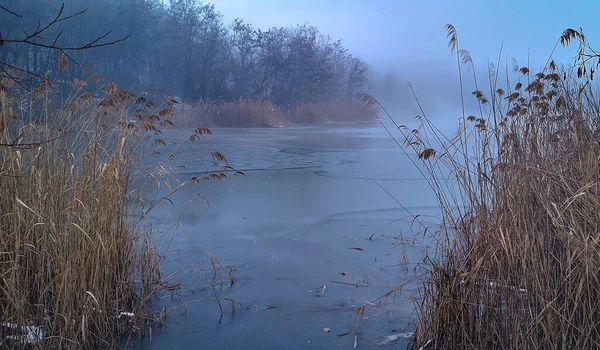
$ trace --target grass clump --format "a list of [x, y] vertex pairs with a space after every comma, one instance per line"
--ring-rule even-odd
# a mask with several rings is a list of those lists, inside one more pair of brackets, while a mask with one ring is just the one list
[[280, 107], [267, 100], [253, 99], [242, 99], [237, 101], [225, 103], [203, 102], [192, 105], [183, 105], [178, 108], [178, 113], [181, 117], [180, 119], [186, 126], [239, 127], [281, 127], [292, 123], [299, 124], [322, 124], [328, 122], [363, 121], [372, 121], [373, 111], [356, 101], [309, 103], [299, 104], [289, 108]]
[[[551, 59], [541, 72], [534, 74], [529, 68], [516, 65], [514, 71], [517, 81], [509, 82], [510, 71], [504, 79], [498, 69], [501, 62], [490, 68], [488, 85], [481, 91], [474, 73], [476, 90], [472, 94], [478, 103], [475, 108], [479, 113], [461, 118], [458, 133], [448, 137], [421, 111], [420, 126], [412, 130], [398, 124], [406, 149], [415, 151], [414, 161], [438, 196], [442, 217], [441, 223], [432, 234], [437, 250], [424, 259], [429, 270], [416, 301], [419, 320], [411, 347], [418, 349], [522, 349], [537, 348], [568, 349], [596, 348], [600, 346], [600, 328], [598, 324], [600, 308], [600, 152], [598, 141], [599, 100], [593, 90], [593, 72], [597, 58], [585, 52], [585, 39], [579, 31], [574, 36], [567, 30], [564, 35], [580, 42], [579, 57], [574, 68], [560, 69]], [[457, 55], [459, 65], [474, 66], [470, 54], [459, 48], [455, 27], [447, 26], [450, 46]], [[367, 96], [367, 103], [377, 103]]]
[[[113, 82], [100, 86], [98, 75], [87, 81], [74, 80], [70, 86], [53, 86], [47, 79], [30, 94], [6, 76], [0, 76], [0, 341], [3, 346], [30, 346], [44, 348], [98, 348], [111, 347], [123, 331], [142, 328], [147, 321], [154, 321], [145, 306], [158, 289], [160, 268], [140, 196], [142, 189], [149, 190], [164, 173], [159, 165], [155, 170], [144, 169], [141, 161], [146, 151], [151, 152], [154, 144], [165, 144], [150, 137], [162, 126], [173, 125], [168, 119], [175, 101], [169, 101], [159, 108], [127, 91], [120, 91]], [[135, 191], [129, 187], [134, 181], [140, 184]], [[68, 88], [73, 89], [68, 97], [63, 97]], [[88, 91], [95, 85], [99, 88], [92, 93]]]

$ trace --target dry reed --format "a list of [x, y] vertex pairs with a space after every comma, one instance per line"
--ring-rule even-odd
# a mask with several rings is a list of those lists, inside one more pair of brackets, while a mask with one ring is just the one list
[[[452, 137], [446, 137], [421, 110], [420, 125], [415, 131], [398, 125], [407, 150], [413, 150], [415, 163], [423, 172], [438, 197], [443, 220], [435, 233], [436, 253], [425, 258], [429, 271], [416, 302], [419, 319], [411, 348], [420, 349], [582, 349], [600, 347], [600, 330], [598, 326], [600, 303], [600, 150], [598, 143], [598, 120], [600, 104], [592, 89], [593, 64], [581, 50], [585, 45], [583, 36], [566, 31], [564, 36], [580, 41], [579, 62], [575, 69], [560, 70], [551, 59], [543, 72], [534, 74], [526, 67], [516, 67], [518, 82], [508, 83], [509, 71], [503, 79], [497, 68], [491, 68], [487, 93], [477, 88], [472, 94], [478, 101], [479, 115], [461, 117], [459, 131]], [[473, 66], [469, 53], [459, 48], [456, 30], [450, 24], [447, 29], [451, 49], [457, 54], [457, 65]], [[366, 104], [378, 104], [371, 96], [364, 96]], [[444, 174], [450, 174], [452, 181], [445, 179]]]
[[[151, 135], [160, 133], [160, 128], [173, 125], [169, 118], [176, 101], [170, 100], [160, 107], [120, 89], [114, 83], [107, 83], [93, 93], [86, 91], [98, 85], [101, 77], [93, 76], [87, 81], [75, 80], [70, 87], [45, 81], [28, 94], [6, 76], [0, 76], [0, 343], [4, 346], [44, 348], [111, 348], [124, 331], [142, 328], [156, 319], [146, 305], [159, 288], [160, 268], [150, 229], [146, 224], [147, 207], [141, 199], [141, 191], [148, 191], [168, 174], [160, 164], [153, 169], [144, 168], [143, 157], [165, 142]], [[138, 182], [136, 191], [131, 188], [133, 182]], [[69, 97], [61, 97], [70, 88]]]
[[360, 103], [353, 101], [325, 103], [305, 103], [286, 109], [277, 106], [269, 101], [250, 99], [226, 103], [201, 102], [192, 106], [183, 104], [179, 109], [180, 123], [192, 127], [202, 126], [225, 127], [282, 127], [291, 123], [302, 124], [322, 124], [328, 122], [361, 121], [372, 121], [373, 112]]

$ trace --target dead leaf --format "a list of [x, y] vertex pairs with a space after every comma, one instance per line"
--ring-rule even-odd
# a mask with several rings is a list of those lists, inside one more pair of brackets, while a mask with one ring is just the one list
[[357, 346], [357, 339], [358, 335], [355, 335], [354, 340], [354, 347], [356, 350]]
[[352, 247], [354, 248], [348, 248], [350, 249], [359, 251], [363, 251], [364, 249], [356, 247]]
[[324, 330], [322, 331], [327, 332], [331, 332], [331, 329], [326, 327], [322, 329]]
[[341, 272], [340, 271], [340, 275], [345, 276], [346, 274], [347, 273]]

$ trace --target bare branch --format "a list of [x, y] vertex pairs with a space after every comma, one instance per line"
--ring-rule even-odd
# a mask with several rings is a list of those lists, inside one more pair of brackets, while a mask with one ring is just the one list
[[22, 18], [24, 17], [20, 15], [13, 11], [12, 11], [9, 9], [1, 5], [0, 6], [0, 10], [2, 10], [6, 12], [8, 12], [8, 13], [20, 18]]
[[12, 39], [2, 38], [2, 43], [20, 43], [50, 49], [57, 50], [62, 52], [69, 51], [76, 51], [113, 45], [127, 40], [132, 35], [128, 35], [119, 39], [107, 42], [100, 42], [103, 40], [112, 32], [110, 31], [85, 44], [78, 46], [62, 46], [57, 43], [63, 33], [62, 29], [51, 44], [45, 44], [34, 39], [42, 40], [41, 35], [49, 29], [61, 22], [74, 18], [81, 15], [87, 11], [87, 9], [82, 10], [74, 14], [63, 17], [65, 6], [63, 3], [54, 19], [45, 25], [43, 27], [40, 21], [32, 33], [24, 32], [26, 37], [19, 39]]
[[18, 67], [2, 61], [0, 61], [0, 67], [4, 66], [9, 68], [15, 70], [34, 76], [38, 78], [45, 78], [41, 75], [36, 73], [29, 70]]
[[64, 29], [61, 29], [59, 33], [56, 37], [52, 45], [55, 46], [56, 46], [59, 39], [62, 35], [64, 31]]
[[51, 44], [45, 44], [31, 41], [28, 39], [1, 39], [5, 42], [16, 43], [21, 43], [39, 47], [57, 50], [62, 51], [77, 51], [108, 46], [116, 44], [125, 41], [132, 35], [130, 34], [122, 38], [107, 42], [95, 44], [100, 40], [106, 37], [110, 32], [90, 42], [80, 46], [71, 46], [63, 47], [59, 45]]

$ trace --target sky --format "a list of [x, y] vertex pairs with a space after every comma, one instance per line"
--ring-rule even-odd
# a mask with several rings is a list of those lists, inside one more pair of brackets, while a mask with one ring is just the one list
[[592, 43], [596, 37], [600, 47], [600, 28], [597, 24], [597, 16], [600, 12], [600, 1], [577, 1], [568, 6], [567, 1], [447, 0], [224, 0], [212, 0], [216, 7], [223, 15], [227, 22], [239, 17], [261, 28], [309, 23], [335, 38], [340, 38], [352, 52], [373, 64], [389, 64], [444, 60], [449, 56], [443, 26], [450, 22], [457, 28], [461, 45], [472, 53], [473, 58], [486, 62], [488, 58], [496, 60], [500, 46], [504, 44], [504, 53], [526, 60], [529, 46], [532, 54], [541, 62], [546, 59], [563, 30], [568, 27], [582, 27]]
[[[496, 62], [502, 47], [503, 67], [505, 58], [509, 65], [514, 57], [522, 67], [530, 60], [530, 66], [534, 72], [544, 65], [563, 30], [569, 27], [577, 29], [582, 27], [589, 41], [600, 47], [600, 28], [597, 24], [597, 16], [600, 12], [600, 1], [578, 1], [570, 4], [566, 1], [468, 0], [249, 0], [211, 0], [229, 23], [238, 17], [262, 29], [274, 26], [285, 26], [309, 23], [335, 39], [341, 39], [350, 52], [366, 61], [374, 71], [394, 74], [402, 84], [410, 82], [421, 94], [434, 96], [428, 105], [443, 106], [450, 100], [456, 101], [457, 96], [456, 59], [448, 49], [444, 24], [451, 23], [457, 28], [459, 39], [459, 45], [469, 51], [478, 70], [484, 73], [489, 62]], [[553, 56], [558, 63], [570, 64], [577, 48], [573, 46], [569, 48], [559, 47]], [[400, 103], [409, 98], [405, 88], [395, 100]], [[458, 111], [455, 103], [450, 114]]]

